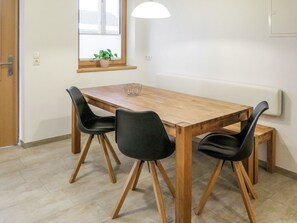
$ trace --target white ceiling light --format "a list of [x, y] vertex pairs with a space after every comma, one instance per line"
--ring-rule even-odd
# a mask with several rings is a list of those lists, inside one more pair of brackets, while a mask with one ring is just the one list
[[133, 10], [132, 15], [133, 17], [140, 18], [166, 18], [170, 17], [170, 14], [167, 8], [161, 4], [151, 0], [140, 4]]

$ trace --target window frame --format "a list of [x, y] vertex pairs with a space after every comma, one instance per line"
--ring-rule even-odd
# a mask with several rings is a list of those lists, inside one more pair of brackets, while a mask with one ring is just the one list
[[[121, 34], [121, 58], [119, 59], [114, 59], [110, 61], [109, 66], [109, 67], [118, 66], [125, 66], [126, 64], [126, 54], [127, 26], [127, 0], [120, 0], [120, 12], [121, 20], [120, 24]], [[78, 28], [78, 69], [89, 68], [97, 68], [99, 69], [98, 65], [98, 61], [90, 59], [80, 59], [79, 56], [79, 50], [80, 46], [79, 37], [80, 33]], [[78, 17], [78, 25], [80, 20]], [[78, 16], [79, 14], [79, 8], [78, 10]]]

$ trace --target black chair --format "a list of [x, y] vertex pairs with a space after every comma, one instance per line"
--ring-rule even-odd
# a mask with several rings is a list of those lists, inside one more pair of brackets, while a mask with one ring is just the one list
[[212, 190], [216, 180], [222, 168], [225, 161], [231, 161], [234, 171], [236, 175], [240, 190], [243, 197], [243, 200], [247, 210], [249, 218], [251, 222], [256, 222], [255, 216], [250, 199], [249, 200], [248, 190], [251, 194], [252, 198], [256, 199], [257, 195], [249, 178], [245, 170], [241, 161], [246, 159], [251, 155], [253, 148], [253, 138], [256, 125], [259, 118], [262, 113], [269, 108], [268, 104], [265, 100], [257, 105], [247, 122], [245, 126], [240, 133], [234, 135], [230, 135], [222, 133], [212, 133], [204, 137], [200, 142], [198, 146], [198, 150], [212, 157], [219, 159], [219, 160], [203, 195], [201, 199], [197, 209], [195, 211], [196, 214], [201, 214], [209, 196]]
[[156, 171], [156, 167], [158, 168], [174, 198], [175, 195], [175, 190], [159, 159], [160, 160], [170, 156], [175, 150], [175, 143], [174, 139], [169, 137], [158, 115], [152, 111], [136, 112], [119, 109], [116, 112], [116, 141], [121, 152], [127, 156], [136, 159], [119, 199], [112, 214], [113, 219], [117, 217], [130, 188], [133, 190], [136, 188], [137, 184], [144, 162], [147, 162], [153, 182], [153, 186], [158, 209], [163, 223], [166, 222], [166, 216], [163, 202], [159, 183]]
[[95, 135], [96, 135], [103, 151], [106, 165], [108, 169], [110, 179], [112, 183], [116, 183], [116, 178], [113, 171], [107, 148], [108, 148], [117, 164], [120, 164], [120, 161], [117, 156], [111, 144], [106, 135], [106, 133], [110, 132], [115, 131], [115, 116], [110, 116], [102, 117], [94, 114], [88, 105], [84, 97], [78, 88], [73, 86], [66, 90], [71, 97], [74, 106], [76, 111], [77, 117], [77, 121], [79, 130], [84, 133], [89, 134], [89, 136], [82, 151], [75, 167], [70, 178], [69, 182], [73, 183], [79, 171], [81, 164], [85, 161], [91, 142]]

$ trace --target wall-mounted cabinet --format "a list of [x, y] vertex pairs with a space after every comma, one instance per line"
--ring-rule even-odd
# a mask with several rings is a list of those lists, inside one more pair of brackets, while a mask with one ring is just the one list
[[270, 35], [273, 36], [297, 36], [297, 0], [271, 0], [271, 8], [269, 20], [270, 24]]

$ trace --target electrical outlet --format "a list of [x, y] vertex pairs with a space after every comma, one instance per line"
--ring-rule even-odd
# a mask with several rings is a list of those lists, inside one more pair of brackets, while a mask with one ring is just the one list
[[39, 66], [40, 64], [40, 59], [36, 59], [38, 58], [34, 59], [33, 60], [33, 65], [35, 66]]
[[151, 61], [152, 60], [152, 56], [148, 55], [146, 55], [145, 58], [146, 61]]

